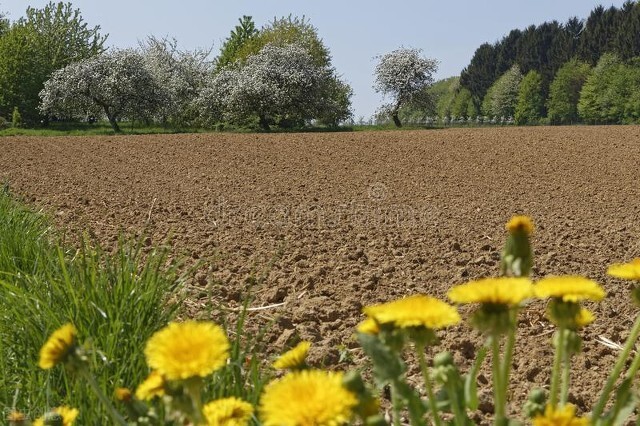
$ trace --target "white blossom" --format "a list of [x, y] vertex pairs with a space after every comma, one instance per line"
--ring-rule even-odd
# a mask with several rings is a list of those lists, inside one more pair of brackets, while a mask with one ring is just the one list
[[202, 111], [207, 117], [220, 118], [233, 123], [246, 124], [249, 120], [257, 118], [261, 127], [268, 130], [270, 124], [289, 123], [299, 125], [318, 117], [333, 106], [327, 104], [328, 100], [325, 96], [329, 79], [334, 77], [331, 69], [317, 65], [304, 48], [295, 44], [289, 44], [284, 46], [266, 45], [258, 54], [251, 56], [242, 64], [235, 64], [224, 68], [213, 76], [208, 87], [203, 90], [198, 101]]
[[187, 51], [179, 50], [175, 39], [150, 37], [140, 46], [145, 65], [154, 78], [157, 84], [163, 88], [166, 93], [167, 98], [157, 113], [156, 119], [164, 123], [171, 122], [177, 125], [190, 124], [197, 114], [194, 110], [194, 101], [205, 86], [208, 76], [213, 72], [213, 62], [209, 60], [210, 50], [199, 50]]
[[85, 118], [89, 116], [106, 116], [114, 129], [119, 132], [117, 121], [122, 118], [150, 118], [167, 99], [167, 94], [157, 83], [145, 66], [142, 56], [134, 50], [126, 49], [108, 52], [74, 63], [54, 72], [49, 80], [45, 82], [44, 88], [40, 93], [41, 103], [39, 107], [43, 114], [67, 118]]
[[381, 56], [375, 70], [375, 82], [374, 89], [385, 96], [391, 97], [391, 103], [387, 108], [397, 126], [401, 125], [398, 115], [399, 108], [406, 104], [414, 102], [428, 102], [426, 88], [433, 83], [433, 74], [437, 69], [438, 62], [436, 60], [422, 57], [420, 49], [401, 48]]

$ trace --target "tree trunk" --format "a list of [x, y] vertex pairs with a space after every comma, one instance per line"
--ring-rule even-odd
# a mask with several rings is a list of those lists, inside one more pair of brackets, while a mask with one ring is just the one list
[[261, 115], [259, 117], [259, 122], [260, 128], [266, 132], [268, 132], [270, 131], [270, 127], [268, 119], [265, 116]]
[[121, 131], [115, 118], [114, 116], [108, 115], [108, 120], [111, 126], [115, 133], [120, 133]]
[[402, 124], [398, 116], [400, 107], [400, 102], [398, 99], [398, 101], [391, 111], [391, 116], [394, 123], [398, 128], [402, 127]]
[[121, 131], [117, 123], [115, 115], [110, 112], [110, 110], [109, 106], [95, 97], [93, 97], [94, 102], [95, 102], [102, 107], [106, 115], [111, 126], [115, 133], [120, 133]]
[[394, 111], [391, 116], [394, 123], [398, 128], [402, 127], [402, 124], [398, 116], [398, 111]]

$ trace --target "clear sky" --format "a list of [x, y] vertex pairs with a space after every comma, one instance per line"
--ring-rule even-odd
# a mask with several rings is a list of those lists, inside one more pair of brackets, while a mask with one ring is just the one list
[[[356, 119], [371, 116], [382, 102], [382, 98], [373, 91], [373, 72], [376, 62], [374, 57], [391, 51], [402, 46], [422, 49], [425, 56], [440, 60], [436, 79], [457, 75], [468, 64], [476, 48], [483, 42], [495, 42], [513, 29], [552, 20], [563, 22], [574, 15], [584, 19], [596, 5], [621, 7], [625, 0], [459, 0], [455, 1], [417, 0], [374, 1], [346, 0], [228, 0], [223, 2], [214, 0], [71, 0], [73, 6], [80, 9], [85, 20], [91, 26], [100, 25], [103, 34], [109, 33], [108, 46], [133, 47], [149, 35], [175, 37], [182, 49], [213, 46], [215, 55], [242, 15], [251, 15], [259, 28], [277, 16], [305, 15], [319, 31], [320, 35], [331, 52], [334, 66], [354, 90], [353, 104]], [[47, 4], [49, 0], [0, 0], [0, 11], [7, 13], [12, 21], [23, 16], [28, 4], [39, 9]]]

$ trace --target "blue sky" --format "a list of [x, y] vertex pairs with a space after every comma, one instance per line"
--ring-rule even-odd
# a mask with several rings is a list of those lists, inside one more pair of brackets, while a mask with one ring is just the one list
[[[131, 47], [149, 35], [175, 37], [183, 49], [212, 46], [216, 54], [221, 44], [242, 15], [251, 15], [259, 28], [276, 17], [292, 14], [309, 18], [332, 53], [334, 67], [354, 89], [353, 105], [356, 119], [361, 116], [368, 118], [383, 101], [373, 90], [373, 71], [376, 63], [375, 56], [383, 54], [402, 46], [422, 49], [425, 56], [440, 60], [437, 79], [457, 75], [468, 64], [476, 48], [483, 42], [494, 42], [514, 28], [522, 28], [554, 19], [563, 22], [574, 15], [584, 19], [596, 5], [621, 7], [625, 0], [507, 0], [473, 1], [467, 0], [449, 1], [409, 0], [384, 1], [238, 0], [219, 1], [211, 0], [74, 0], [73, 6], [80, 9], [85, 20], [91, 25], [101, 25], [103, 34], [109, 33], [108, 46]], [[39, 9], [49, 1], [0, 0], [0, 11], [7, 12], [12, 20], [23, 16], [28, 4]]]

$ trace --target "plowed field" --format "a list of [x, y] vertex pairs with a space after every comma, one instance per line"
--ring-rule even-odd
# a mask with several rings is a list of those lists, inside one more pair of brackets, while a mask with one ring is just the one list
[[[530, 215], [536, 221], [534, 279], [549, 274], [583, 274], [601, 283], [609, 294], [602, 303], [590, 305], [598, 319], [584, 331], [584, 353], [574, 358], [573, 390], [570, 399], [584, 411], [596, 397], [617, 352], [595, 341], [599, 335], [622, 344], [637, 312], [629, 304], [629, 285], [605, 276], [606, 265], [640, 256], [640, 127], [603, 127], [513, 128], [307, 134], [220, 134], [0, 139], [0, 182], [8, 180], [14, 193], [50, 213], [60, 227], [71, 235], [85, 229], [105, 244], [113, 244], [122, 229], [132, 235], [148, 231], [147, 245], [170, 243], [174, 253], [202, 263], [190, 282], [189, 312], [203, 311], [212, 298], [233, 309], [238, 306], [250, 276], [265, 277], [255, 285], [253, 307], [267, 307], [250, 313], [250, 326], [276, 320], [268, 339], [275, 352], [300, 338], [313, 341], [312, 362], [338, 363], [341, 343], [350, 349], [354, 363], [363, 359], [352, 336], [364, 305], [422, 292], [443, 297], [452, 285], [498, 273], [499, 253], [505, 239], [504, 223], [515, 213]], [[544, 304], [535, 301], [522, 314], [510, 392], [515, 412], [532, 385], [547, 385], [552, 357], [552, 328], [544, 318]], [[444, 332], [442, 345], [455, 351], [456, 360], [467, 368], [480, 337], [465, 324]], [[480, 377], [481, 385], [491, 380], [488, 371]]]

